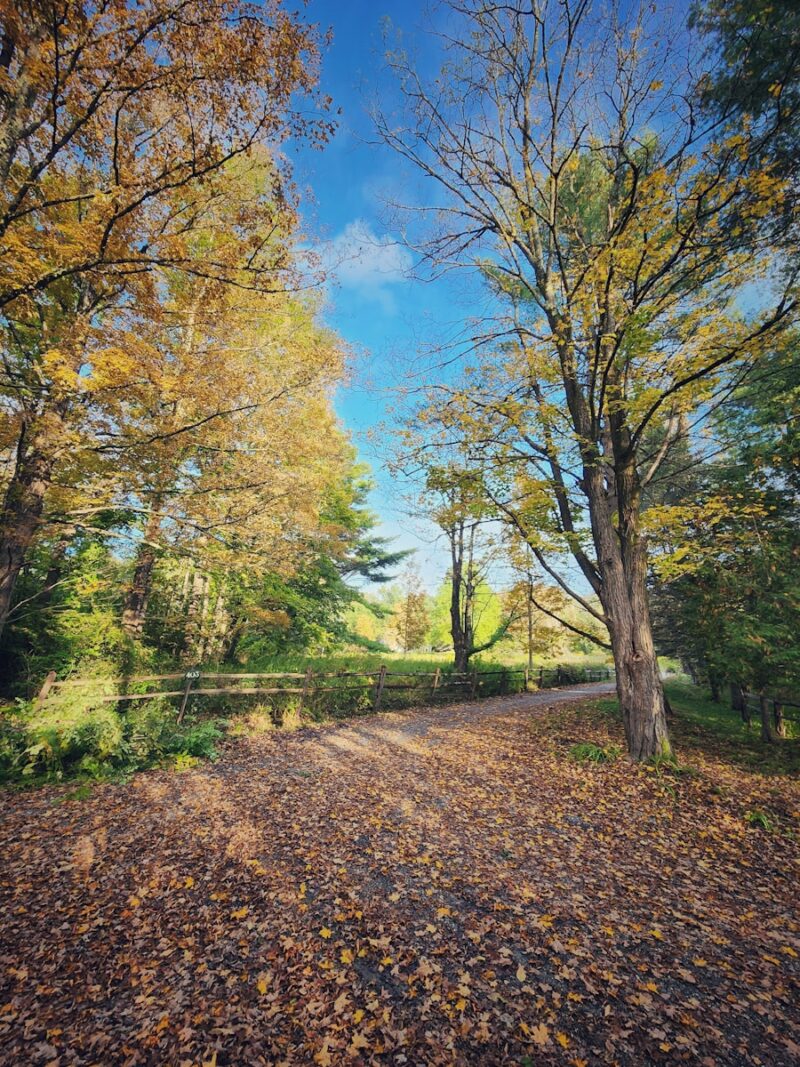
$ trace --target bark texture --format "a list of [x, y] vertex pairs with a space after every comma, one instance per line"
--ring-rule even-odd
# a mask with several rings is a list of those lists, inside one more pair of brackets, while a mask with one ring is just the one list
[[47, 489], [52, 474], [54, 462], [44, 440], [37, 434], [30, 435], [23, 429], [18, 444], [15, 468], [5, 496], [0, 523], [0, 636], [3, 631], [13, 604], [13, 594], [28, 552], [41, 523]]

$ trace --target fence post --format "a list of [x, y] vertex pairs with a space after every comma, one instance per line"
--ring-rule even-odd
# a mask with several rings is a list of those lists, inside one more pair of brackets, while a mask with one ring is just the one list
[[185, 685], [181, 704], [176, 721], [178, 725], [182, 722], [188, 701], [189, 694], [194, 681], [200, 679], [201, 673], [199, 669], [190, 669], [185, 672]]
[[472, 674], [471, 689], [470, 695], [472, 699], [476, 696], [478, 681], [478, 675], [477, 668], [473, 668]]
[[381, 702], [387, 670], [386, 665], [381, 665], [376, 683], [373, 710], [374, 712], [378, 712], [380, 709]]
[[37, 707], [42, 705], [56, 679], [56, 671], [54, 670], [49, 671], [43, 684], [39, 692], [36, 703]]
[[529, 689], [530, 673], [530, 669], [526, 667], [524, 671], [524, 689], [526, 693]]
[[777, 700], [773, 700], [773, 712], [775, 728], [779, 736], [784, 737], [786, 736], [786, 730], [782, 703]]
[[543, 687], [543, 667], [540, 666], [539, 670], [538, 687], [541, 690]]
[[556, 688], [560, 686], [561, 682], [561, 674], [562, 674], [560, 665], [556, 669], [556, 673], [555, 686]]
[[299, 703], [299, 711], [301, 714], [303, 710], [310, 691], [312, 687], [313, 671], [311, 667], [308, 667], [304, 677], [303, 688]]
[[435, 672], [433, 681], [432, 686], [432, 696], [435, 697], [438, 688], [440, 683], [441, 675], [441, 670], [438, 666]]

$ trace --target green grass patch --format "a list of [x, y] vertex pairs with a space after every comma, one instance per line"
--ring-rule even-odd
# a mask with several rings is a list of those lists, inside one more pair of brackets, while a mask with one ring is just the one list
[[621, 747], [616, 745], [601, 745], [591, 742], [581, 742], [572, 746], [569, 751], [570, 757], [577, 762], [606, 763], [618, 759], [622, 752]]
[[800, 741], [796, 738], [788, 738], [775, 745], [762, 742], [760, 722], [755, 717], [751, 726], [744, 724], [738, 712], [732, 710], [727, 702], [716, 704], [699, 688], [680, 682], [666, 684], [665, 689], [675, 714], [674, 720], [670, 725], [675, 745], [687, 754], [696, 751], [764, 775], [794, 775], [800, 773]]

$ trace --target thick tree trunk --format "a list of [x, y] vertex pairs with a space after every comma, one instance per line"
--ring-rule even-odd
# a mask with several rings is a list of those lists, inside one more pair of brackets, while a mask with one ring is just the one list
[[631, 634], [615, 635], [613, 643], [618, 697], [621, 707], [628, 751], [635, 760], [643, 760], [671, 753], [668, 733], [664, 695], [655, 654], [649, 651], [645, 628], [639, 625]]
[[157, 546], [161, 523], [161, 514], [157, 500], [153, 505], [145, 527], [143, 539], [138, 550], [133, 577], [125, 599], [122, 615], [122, 626], [128, 635], [135, 638], [141, 637], [146, 619], [146, 611], [152, 585], [152, 578], [157, 556]]
[[51, 478], [54, 462], [40, 437], [34, 434], [29, 444], [24, 430], [18, 444], [16, 465], [8, 487], [0, 516], [0, 637], [12, 607], [15, 586], [41, 521], [47, 488]]
[[[645, 542], [639, 531], [640, 490], [634, 460], [628, 451], [612, 476], [602, 467], [591, 465], [588, 470], [588, 489], [593, 534], [602, 581], [601, 599], [607, 617], [616, 671], [616, 683], [628, 750], [633, 759], [640, 761], [671, 754], [663, 690], [653, 638], [646, 584], [647, 558]], [[614, 526], [612, 502], [619, 518]]]

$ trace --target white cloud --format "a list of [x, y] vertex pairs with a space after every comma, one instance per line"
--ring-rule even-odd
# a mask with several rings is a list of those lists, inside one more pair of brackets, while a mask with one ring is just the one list
[[328, 273], [337, 280], [340, 287], [347, 290], [355, 291], [365, 299], [377, 301], [385, 306], [392, 305], [391, 287], [406, 281], [413, 264], [412, 256], [407, 249], [387, 235], [379, 238], [364, 219], [357, 219], [347, 225], [328, 245], [323, 258]]

